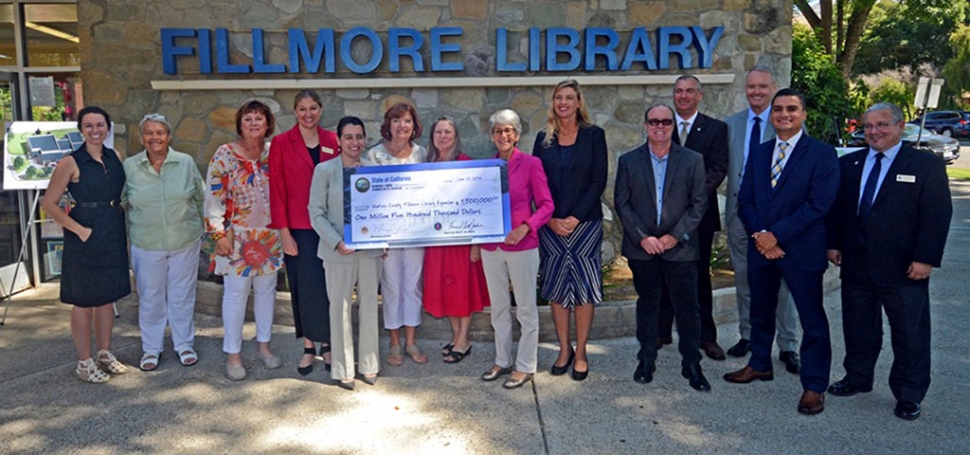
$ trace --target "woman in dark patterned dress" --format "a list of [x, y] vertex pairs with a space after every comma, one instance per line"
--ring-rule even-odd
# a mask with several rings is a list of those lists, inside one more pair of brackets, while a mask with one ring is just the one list
[[[550, 302], [560, 348], [558, 359], [551, 369], [551, 375], [563, 375], [573, 361], [572, 378], [578, 381], [584, 380], [588, 373], [586, 346], [594, 314], [594, 306], [602, 301], [602, 289], [600, 249], [603, 236], [602, 212], [600, 200], [607, 182], [607, 148], [604, 131], [591, 123], [578, 83], [571, 79], [558, 83], [553, 91], [546, 130], [537, 135], [532, 155], [541, 159], [547, 177], [555, 208], [552, 218], [539, 232], [541, 262], [541, 296]], [[570, 312], [575, 313], [576, 347], [570, 346]]]

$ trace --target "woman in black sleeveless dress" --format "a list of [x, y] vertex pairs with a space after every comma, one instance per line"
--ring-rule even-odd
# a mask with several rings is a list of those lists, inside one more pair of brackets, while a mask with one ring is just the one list
[[[81, 380], [95, 383], [106, 382], [111, 378], [105, 373], [120, 374], [127, 372], [127, 367], [116, 359], [110, 351], [111, 334], [114, 318], [111, 304], [131, 292], [128, 268], [127, 244], [124, 214], [120, 206], [120, 196], [125, 184], [125, 176], [120, 157], [115, 151], [104, 146], [104, 142], [110, 133], [110, 120], [108, 114], [100, 108], [90, 106], [81, 110], [78, 117], [78, 128], [86, 141], [78, 149], [58, 162], [42, 202], [43, 208], [65, 229], [60, 296], [62, 302], [73, 305], [71, 320], [72, 337], [79, 357], [76, 373]], [[66, 190], [75, 201], [68, 214], [58, 204]], [[91, 355], [91, 333], [93, 325], [97, 350], [96, 358]]]

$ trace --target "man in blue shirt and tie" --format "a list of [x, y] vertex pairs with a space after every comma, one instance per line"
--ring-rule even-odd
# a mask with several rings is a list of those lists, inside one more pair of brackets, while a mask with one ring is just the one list
[[828, 260], [841, 267], [843, 324], [846, 349], [844, 363], [846, 377], [828, 387], [829, 394], [837, 396], [849, 396], [872, 390], [875, 365], [882, 346], [882, 309], [887, 313], [894, 355], [888, 383], [897, 402], [894, 412], [897, 417], [915, 421], [921, 414], [921, 404], [930, 383], [930, 322], [928, 284], [932, 268], [940, 266], [952, 214], [952, 206], [945, 165], [938, 157], [902, 144], [901, 137], [905, 125], [901, 109], [890, 103], [878, 103], [868, 109], [863, 119], [863, 128], [869, 148], [840, 158], [841, 180], [838, 198], [828, 218]]

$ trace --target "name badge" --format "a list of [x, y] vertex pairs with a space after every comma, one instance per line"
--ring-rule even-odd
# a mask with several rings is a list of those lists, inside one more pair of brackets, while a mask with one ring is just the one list
[[327, 154], [332, 155], [334, 154], [334, 150], [331, 148], [323, 146], [321, 146], [322, 153], [323, 152]]
[[899, 174], [895, 177], [897, 182], [906, 183], [915, 183], [916, 179], [915, 175], [907, 175]]

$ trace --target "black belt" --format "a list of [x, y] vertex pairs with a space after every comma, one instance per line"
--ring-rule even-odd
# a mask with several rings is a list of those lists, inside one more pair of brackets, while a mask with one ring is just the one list
[[72, 205], [75, 207], [82, 208], [116, 208], [120, 209], [121, 207], [120, 201], [116, 200], [113, 200], [105, 202], [76, 202]]

